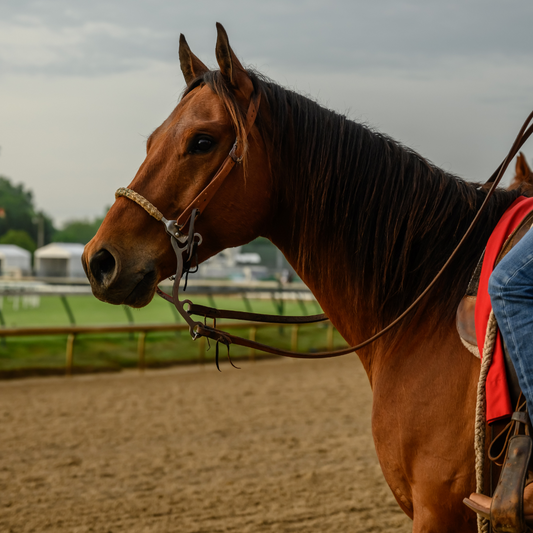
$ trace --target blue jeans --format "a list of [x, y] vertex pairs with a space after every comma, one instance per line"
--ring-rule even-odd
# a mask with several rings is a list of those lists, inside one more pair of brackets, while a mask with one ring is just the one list
[[519, 383], [527, 401], [530, 418], [533, 411], [533, 230], [529, 230], [519, 243], [513, 248], [495, 268], [489, 280], [489, 293], [494, 313], [503, 338], [516, 371]]

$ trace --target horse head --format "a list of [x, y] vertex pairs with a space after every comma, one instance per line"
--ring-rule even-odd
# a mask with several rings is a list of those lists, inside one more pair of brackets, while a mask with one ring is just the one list
[[[198, 262], [202, 262], [225, 248], [241, 245], [266, 232], [270, 207], [269, 166], [262, 139], [255, 124], [247, 136], [244, 132], [247, 109], [255, 89], [254, 83], [233, 52], [224, 28], [217, 23], [216, 57], [220, 70], [211, 72], [191, 51], [184, 37], [180, 36], [179, 56], [180, 64], [187, 86], [179, 103], [169, 116], [148, 138], [146, 157], [129, 187], [152, 203], [168, 219], [176, 219], [206, 187], [228, 155], [237, 139], [241, 143], [242, 163], [234, 166], [221, 187], [197, 219], [194, 229], [204, 237], [198, 252]], [[133, 307], [142, 307], [151, 301], [158, 283], [176, 272], [176, 257], [163, 226], [132, 201], [120, 196], [111, 208], [94, 238], [86, 246], [82, 260], [94, 294], [100, 299], [115, 304], [127, 304]]]

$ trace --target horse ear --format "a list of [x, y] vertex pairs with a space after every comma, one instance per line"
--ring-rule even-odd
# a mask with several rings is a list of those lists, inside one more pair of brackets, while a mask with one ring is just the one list
[[522, 153], [523, 159], [523, 163], [525, 175], [528, 176], [533, 175], [533, 172], [529, 166], [529, 165], [525, 156]]
[[208, 67], [204, 65], [202, 61], [195, 55], [191, 51], [183, 34], [180, 34], [179, 47], [179, 54], [180, 66], [186, 82], [188, 86], [193, 80], [209, 71]]
[[522, 180], [526, 178], [530, 172], [529, 165], [528, 167], [527, 161], [523, 153], [521, 151], [518, 156], [516, 161], [515, 172], [516, 176], [521, 178]]
[[221, 73], [231, 86], [243, 94], [246, 99], [249, 99], [254, 89], [253, 84], [248, 74], [237, 58], [232, 49], [226, 32], [223, 26], [218, 22], [216, 23], [217, 31], [216, 56], [220, 69]]

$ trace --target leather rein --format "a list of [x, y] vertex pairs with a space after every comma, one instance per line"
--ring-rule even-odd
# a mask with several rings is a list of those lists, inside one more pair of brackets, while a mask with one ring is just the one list
[[[116, 198], [125, 197], [136, 203], [157, 220], [163, 223], [168, 234], [177, 259], [177, 267], [171, 296], [157, 288], [157, 294], [173, 304], [189, 326], [189, 330], [193, 341], [200, 337], [205, 337], [216, 342], [216, 360], [218, 368], [218, 348], [219, 342], [227, 347], [229, 356], [229, 346], [233, 344], [247, 347], [276, 355], [305, 359], [327, 358], [345, 355], [353, 352], [370, 344], [390, 330], [411, 312], [428, 293], [457, 254], [462, 245], [470, 235], [512, 159], [533, 132], [533, 112], [528, 116], [521, 129], [507, 156], [486, 183], [480, 187], [489, 190], [473, 221], [451, 255], [432, 281], [405, 311], [386, 327], [368, 339], [356, 345], [337, 350], [312, 353], [294, 352], [276, 348], [234, 335], [216, 328], [216, 320], [226, 318], [240, 320], [284, 324], [306, 324], [329, 320], [325, 314], [306, 316], [283, 316], [224, 310], [220, 310], [179, 299], [179, 285], [183, 275], [187, 275], [195, 257], [197, 247], [202, 243], [202, 236], [194, 231], [195, 220], [206, 207], [236, 164], [240, 164], [243, 160], [245, 144], [258, 115], [261, 97], [260, 92], [255, 92], [251, 97], [247, 113], [243, 140], [237, 137], [231, 150], [210, 182], [185, 209], [176, 220], [167, 220], [157, 208], [141, 195], [128, 188], [119, 188], [115, 194]], [[213, 318], [213, 327], [208, 326], [205, 322], [206, 318]], [[204, 322], [193, 320], [192, 315], [204, 317]], [[188, 222], [189, 228], [187, 233], [181, 232]]]

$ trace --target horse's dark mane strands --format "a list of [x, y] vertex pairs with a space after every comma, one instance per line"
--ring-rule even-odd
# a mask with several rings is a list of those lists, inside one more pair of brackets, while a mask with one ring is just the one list
[[[353, 287], [353, 300], [361, 298], [375, 321], [376, 330], [390, 322], [411, 304], [413, 298], [424, 290], [444, 263], [470, 224], [486, 193], [476, 185], [440, 169], [414, 151], [386, 136], [323, 107], [308, 98], [283, 88], [259, 74], [248, 70], [254, 84], [262, 93], [262, 107], [268, 107], [269, 123], [258, 121], [258, 126], [264, 130], [264, 137], [276, 159], [269, 161], [274, 171], [276, 192], [283, 210], [291, 202], [296, 214], [293, 221], [294, 246], [299, 247], [299, 265], [303, 272], [317, 267], [308, 250], [327, 250], [331, 261], [346, 261], [352, 268], [346, 272], [345, 287]], [[470, 276], [494, 226], [505, 210], [519, 194], [498, 189], [485, 214], [459, 256], [431, 292], [440, 299], [440, 319], [451, 319], [466, 289]], [[236, 131], [241, 130], [244, 116], [227, 84], [218, 71], [211, 71], [187, 89], [187, 93], [201, 82], [206, 83], [222, 99], [232, 118]], [[306, 248], [298, 246], [297, 234], [305, 235]], [[328, 276], [328, 264], [318, 265], [324, 278]]]

